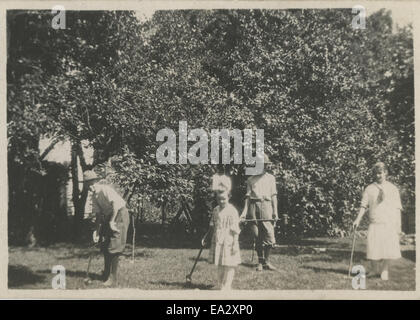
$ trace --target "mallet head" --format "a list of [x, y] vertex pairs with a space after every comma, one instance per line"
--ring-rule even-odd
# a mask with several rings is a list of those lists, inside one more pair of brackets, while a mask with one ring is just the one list
[[187, 284], [191, 284], [192, 281], [191, 276], [192, 275], [188, 275], [187, 274], [186, 279]]

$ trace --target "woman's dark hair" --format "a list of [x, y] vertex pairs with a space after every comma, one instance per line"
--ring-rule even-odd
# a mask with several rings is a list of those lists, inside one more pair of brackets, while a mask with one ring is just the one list
[[375, 163], [373, 167], [373, 171], [375, 174], [379, 172], [384, 172], [388, 173], [388, 170], [386, 164], [383, 162], [378, 162], [376, 163]]

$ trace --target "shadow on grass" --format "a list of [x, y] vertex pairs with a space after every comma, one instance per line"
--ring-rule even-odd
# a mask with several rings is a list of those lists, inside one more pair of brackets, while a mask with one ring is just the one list
[[249, 268], [251, 268], [255, 269], [257, 267], [257, 263], [247, 262], [242, 262], [241, 265], [242, 266]]
[[33, 247], [25, 245], [17, 245], [9, 246], [9, 252], [40, 252], [40, 253], [53, 251], [56, 250], [68, 250], [70, 251], [82, 249], [86, 249], [93, 248], [93, 247], [92, 243], [88, 242], [83, 243], [83, 242], [74, 243], [68, 242], [58, 242], [53, 244], [39, 245], [33, 246]]
[[45, 276], [35, 273], [27, 267], [22, 265], [9, 265], [8, 270], [8, 287], [11, 288], [18, 288], [18, 287], [30, 284], [34, 284], [45, 281]]
[[151, 248], [180, 249], [200, 249], [200, 240], [181, 240], [159, 237], [146, 237], [148, 238], [143, 238], [136, 242], [136, 246], [147, 248]]
[[[66, 275], [71, 277], [86, 278], [86, 272], [82, 271], [73, 271], [69, 270], [71, 271], [66, 271]], [[92, 280], [96, 280], [100, 281], [103, 280], [102, 275], [101, 273], [92, 273], [90, 271], [88, 277]]]
[[317, 273], [322, 272], [330, 272], [344, 275], [348, 275], [348, 270], [333, 268], [326, 268], [307, 266], [300, 267], [304, 269], [308, 269], [312, 270]]
[[181, 287], [187, 289], [192, 289], [209, 290], [213, 288], [215, 286], [206, 284], [200, 284], [192, 282], [190, 283], [177, 281], [177, 282], [160, 281], [158, 282], [151, 282], [152, 284], [156, 284], [160, 285], [176, 287]]
[[[81, 270], [74, 271], [70, 270], [66, 270], [66, 276], [78, 278], [83, 278], [83, 279], [87, 277], [86, 272], [87, 271], [79, 271]], [[102, 273], [95, 273], [89, 272], [88, 277], [92, 280], [102, 280]], [[51, 272], [51, 270], [41, 270], [37, 272], [41, 273], [50, 274]]]
[[278, 254], [282, 255], [295, 256], [303, 254], [311, 254], [315, 251], [310, 247], [306, 247], [294, 245], [283, 245], [273, 248], [271, 251], [272, 254]]
[[[351, 254], [351, 250], [340, 250], [328, 249], [325, 254], [327, 255], [327, 259], [325, 255], [324, 256], [320, 256], [317, 260], [315, 254], [311, 260], [312, 261], [316, 261], [334, 263], [343, 261], [348, 262], [350, 261]], [[361, 261], [365, 261], [366, 259], [366, 253], [361, 251], [354, 251], [353, 256], [353, 264], [358, 263]]]
[[[88, 247], [86, 248], [78, 248], [83, 251], [77, 253], [73, 253], [60, 258], [60, 260], [83, 259], [84, 259], [88, 260], [91, 255], [93, 260], [94, 259], [103, 259], [103, 254], [100, 250], [99, 248], [93, 249]], [[150, 258], [152, 257], [156, 254], [150, 250], [137, 248], [134, 250], [136, 250], [134, 256], [136, 258]], [[121, 257], [130, 258], [132, 257], [132, 248], [127, 246], [123, 253], [122, 252]]]
[[[276, 247], [272, 251], [273, 256], [274, 255], [299, 256], [300, 255], [311, 255], [309, 260], [314, 261], [327, 261], [332, 263], [350, 259], [351, 253], [351, 248], [343, 247], [345, 248], [339, 248], [335, 246], [334, 248], [325, 247], [324, 251], [317, 251], [316, 247], [301, 246], [293, 245], [285, 245]], [[365, 258], [365, 251], [354, 251], [353, 261], [359, 261]]]
[[[136, 252], [135, 251], [134, 257], [137, 258], [153, 258], [155, 255], [155, 253], [149, 250], [142, 250], [144, 251]], [[131, 249], [129, 251], [125, 251], [121, 256], [127, 258], [132, 258], [132, 254]], [[138, 250], [137, 248], [136, 250]]]
[[[326, 252], [328, 252], [328, 255], [337, 260], [350, 260], [351, 254], [351, 250], [330, 250]], [[364, 251], [354, 251], [353, 256], [353, 261], [358, 261], [365, 260], [366, 258], [366, 252]]]
[[81, 259], [85, 259], [88, 260], [91, 255], [92, 257], [92, 259], [96, 259], [104, 257], [101, 254], [98, 249], [96, 252], [86, 252], [76, 253], [62, 257], [58, 258], [61, 260]]
[[326, 240], [312, 239], [298, 239], [293, 242], [294, 245], [303, 246], [315, 246], [326, 247], [334, 245], [335, 247], [337, 244], [337, 243], [330, 241]]

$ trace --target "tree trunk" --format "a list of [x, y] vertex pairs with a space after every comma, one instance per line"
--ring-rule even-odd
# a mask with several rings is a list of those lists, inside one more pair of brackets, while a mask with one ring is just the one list
[[[84, 204], [82, 205], [83, 194], [81, 198], [79, 186], [78, 175], [79, 172], [78, 167], [78, 147], [76, 142], [73, 142], [71, 152], [71, 164], [72, 186], [72, 199], [74, 207], [74, 234], [77, 239], [80, 234], [84, 215]], [[87, 196], [87, 190], [83, 190], [85, 194], [85, 199]], [[86, 198], [84, 202], [85, 204]]]
[[137, 226], [139, 222], [140, 209], [140, 201], [139, 198], [137, 202], [136, 215], [136, 221], [135, 225]]
[[32, 206], [33, 202], [32, 198], [33, 196], [33, 181], [29, 178], [30, 174], [29, 170], [26, 171], [21, 182], [21, 190], [23, 191], [18, 193], [22, 196], [18, 198], [19, 210], [22, 210], [25, 221], [26, 227], [25, 241], [29, 248], [36, 246], [38, 243], [36, 236], [36, 232], [35, 228], [37, 221], [37, 213]]
[[161, 209], [162, 213], [162, 225], [165, 225], [166, 221], [166, 205], [165, 201], [162, 205]]

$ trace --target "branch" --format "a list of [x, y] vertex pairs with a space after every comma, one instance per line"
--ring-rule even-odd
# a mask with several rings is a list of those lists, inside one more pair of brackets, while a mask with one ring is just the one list
[[44, 151], [41, 155], [39, 159], [39, 161], [42, 161], [54, 147], [60, 140], [61, 139], [57, 138], [55, 139], [51, 142], [51, 143]]
[[77, 153], [76, 153], [74, 145], [72, 145], [71, 158], [71, 170], [73, 189], [73, 194], [72, 196], [75, 209], [76, 210], [78, 203], [80, 190], [79, 189], [78, 173], [77, 162]]
[[91, 133], [93, 134], [93, 132], [90, 122], [90, 118], [88, 109], [85, 105], [85, 107], [87, 118], [87, 125]]
[[[140, 183], [137, 181], [133, 187], [131, 191], [131, 193], [129, 197], [128, 197], [126, 201], [128, 202], [126, 203], [129, 203], [131, 199], [134, 194], [135, 190], [140, 186]], [[126, 198], [128, 194], [128, 190], [127, 190], [124, 196], [124, 198]]]
[[76, 143], [76, 151], [80, 161], [80, 165], [81, 165], [83, 171], [84, 171], [88, 170], [88, 166], [85, 159], [82, 147], [80, 141]]

